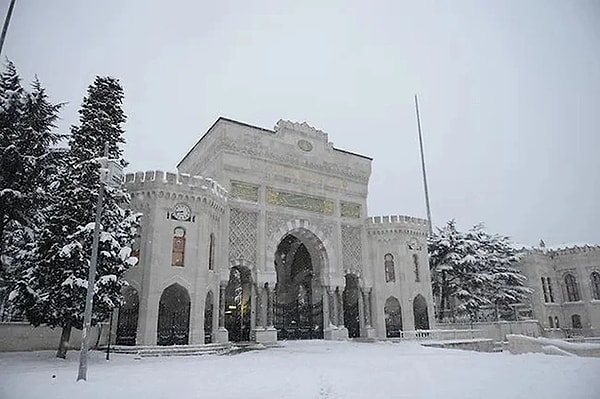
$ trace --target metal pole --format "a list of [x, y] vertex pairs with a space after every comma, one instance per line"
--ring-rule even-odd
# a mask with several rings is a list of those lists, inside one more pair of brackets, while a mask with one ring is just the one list
[[1, 56], [3, 46], [7, 32], [14, 6], [16, 0], [11, 0], [4, 23], [2, 31], [0, 38], [0, 54]]
[[89, 343], [89, 333], [91, 328], [94, 288], [98, 254], [100, 226], [103, 200], [103, 183], [100, 183], [96, 208], [95, 222], [93, 234], [92, 252], [91, 257], [88, 279], [88, 283], [85, 308], [80, 356], [80, 361], [77, 381], [87, 379], [87, 366]]
[[417, 121], [418, 127], [418, 131], [420, 150], [422, 169], [423, 180], [425, 196], [427, 216], [429, 227], [429, 235], [431, 236], [433, 233], [431, 213], [430, 206], [428, 190], [427, 178], [426, 174], [424, 153], [421, 126], [417, 95], [415, 95], [415, 102]]
[[112, 335], [113, 316], [114, 312], [114, 307], [110, 315], [109, 326], [108, 341], [106, 353], [106, 360], [109, 360], [110, 356], [110, 347]]

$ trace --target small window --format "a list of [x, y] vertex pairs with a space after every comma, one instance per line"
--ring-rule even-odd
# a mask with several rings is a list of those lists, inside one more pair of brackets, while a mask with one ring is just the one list
[[215, 245], [214, 234], [212, 233], [210, 234], [209, 245], [209, 259], [208, 266], [209, 270], [214, 270], [214, 251]]
[[549, 316], [548, 319], [549, 323], [549, 327], [552, 328], [554, 328], [554, 325], [552, 316]]
[[186, 240], [185, 235], [185, 229], [181, 227], [176, 227], [173, 234], [172, 255], [172, 266], [184, 267], [185, 249], [185, 244]]
[[580, 315], [576, 314], [574, 314], [571, 316], [572, 322], [572, 328], [575, 329], [581, 329], [582, 327], [581, 319]]
[[541, 277], [542, 286], [543, 290], [544, 302], [547, 303], [548, 301], [548, 297], [546, 283], [546, 279], [545, 277]]
[[573, 302], [580, 301], [580, 297], [576, 279], [572, 274], [567, 274], [564, 279], [566, 288], [567, 297], [567, 301], [569, 302]]
[[420, 282], [419, 269], [419, 264], [418, 257], [416, 253], [413, 253], [413, 260], [414, 266], [415, 280], [416, 282]]
[[596, 300], [600, 300], [600, 273], [596, 272], [592, 272], [591, 277], [590, 275], [591, 280], [592, 290], [592, 298]]
[[395, 280], [395, 273], [393, 255], [389, 253], [384, 256], [385, 275], [386, 281], [387, 282], [394, 282]]

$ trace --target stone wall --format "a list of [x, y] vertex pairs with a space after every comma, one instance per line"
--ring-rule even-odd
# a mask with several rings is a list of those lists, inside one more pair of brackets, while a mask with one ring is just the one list
[[[59, 328], [52, 329], [44, 326], [34, 327], [27, 323], [14, 322], [8, 323], [0, 323], [0, 352], [17, 351], [48, 350], [57, 350], [62, 330]], [[108, 324], [102, 324], [99, 326], [93, 327], [90, 334], [90, 344], [93, 348], [98, 341], [98, 334], [100, 334], [100, 339], [99, 344], [104, 346], [107, 342], [108, 332]], [[79, 349], [81, 342], [81, 330], [73, 329], [71, 333], [69, 344], [69, 349]]]
[[542, 328], [537, 320], [526, 320], [528, 321], [508, 322], [510, 321], [487, 322], [482, 322], [469, 324], [461, 323], [438, 323], [435, 328], [446, 330], [454, 329], [463, 330], [471, 328], [475, 330], [481, 331], [481, 336], [483, 337], [492, 339], [497, 342], [507, 340], [507, 336], [513, 334], [518, 334], [526, 336], [535, 337], [543, 336], [543, 332]]

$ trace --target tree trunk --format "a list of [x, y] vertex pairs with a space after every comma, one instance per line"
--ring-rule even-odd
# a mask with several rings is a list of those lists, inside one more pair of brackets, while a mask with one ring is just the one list
[[62, 327], [62, 331], [59, 345], [56, 357], [60, 358], [65, 359], [67, 354], [69, 339], [70, 341], [71, 329], [72, 329], [71, 325], [67, 325]]
[[440, 308], [438, 316], [439, 322], [443, 322], [444, 316], [445, 311], [447, 306], [447, 286], [446, 275], [445, 271], [441, 271], [442, 276], [442, 280], [440, 286]]

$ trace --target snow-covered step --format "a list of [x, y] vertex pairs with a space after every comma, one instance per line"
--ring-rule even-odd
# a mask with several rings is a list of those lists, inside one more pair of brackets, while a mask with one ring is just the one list
[[229, 353], [233, 346], [229, 343], [217, 344], [187, 345], [159, 346], [115, 346], [110, 348], [113, 353], [134, 354], [143, 357], [172, 356], [193, 356], [209, 354], [222, 354]]

